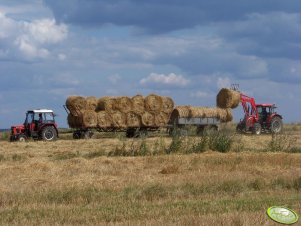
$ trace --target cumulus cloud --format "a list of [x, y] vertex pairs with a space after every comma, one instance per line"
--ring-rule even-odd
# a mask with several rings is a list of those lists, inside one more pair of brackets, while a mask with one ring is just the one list
[[0, 12], [0, 24], [1, 28], [0, 33], [0, 39], [3, 46], [1, 50], [0, 57], [13, 58], [17, 56], [27, 59], [41, 58], [45, 58], [50, 55], [50, 51], [49, 47], [62, 41], [66, 39], [68, 34], [68, 29], [66, 25], [62, 24], [56, 24], [55, 19], [42, 19], [30, 21], [15, 20]]
[[190, 81], [182, 76], [183, 75], [177, 75], [173, 73], [167, 74], [168, 75], [162, 74], [152, 73], [148, 76], [140, 80], [140, 84], [144, 85], [149, 84], [158, 84], [170, 86], [179, 86], [183, 87], [187, 85]]

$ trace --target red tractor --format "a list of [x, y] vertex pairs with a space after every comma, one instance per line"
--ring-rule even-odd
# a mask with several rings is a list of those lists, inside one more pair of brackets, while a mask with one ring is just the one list
[[11, 132], [10, 141], [25, 141], [29, 138], [33, 138], [35, 140], [41, 140], [50, 141], [55, 140], [58, 136], [58, 132], [57, 125], [55, 122], [55, 118], [54, 120], [55, 115], [52, 110], [43, 109], [40, 109], [36, 110], [31, 110], [27, 111], [25, 121], [23, 125], [19, 125], [13, 126], [11, 128]]
[[254, 134], [259, 135], [263, 132], [280, 133], [283, 128], [282, 116], [276, 112], [276, 106], [273, 104], [256, 104], [255, 99], [241, 93], [240, 94], [240, 99], [245, 115], [243, 119], [239, 123], [237, 126], [237, 131], [242, 132], [246, 132], [250, 131]]

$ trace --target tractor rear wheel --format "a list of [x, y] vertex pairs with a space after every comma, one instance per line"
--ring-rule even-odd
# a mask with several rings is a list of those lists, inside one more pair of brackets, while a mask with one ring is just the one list
[[43, 140], [48, 141], [52, 141], [56, 139], [57, 137], [57, 133], [54, 127], [50, 126], [48, 126], [44, 128], [43, 129], [41, 133], [41, 136]]
[[254, 125], [252, 129], [252, 133], [256, 135], [260, 135], [261, 133], [261, 124], [259, 123], [254, 123]]
[[282, 131], [283, 125], [282, 119], [279, 117], [275, 117], [271, 120], [271, 124], [270, 129], [272, 133], [280, 133]]

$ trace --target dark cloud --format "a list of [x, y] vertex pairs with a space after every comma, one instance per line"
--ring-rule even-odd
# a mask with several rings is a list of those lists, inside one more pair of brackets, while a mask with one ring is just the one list
[[247, 0], [226, 1], [218, 0], [205, 1], [185, 0], [167, 0], [163, 1], [133, 0], [119, 0], [115, 1], [95, 0], [66, 0], [62, 1], [44, 0], [45, 4], [51, 8], [57, 20], [63, 22], [84, 26], [97, 26], [105, 24], [114, 24], [120, 26], [134, 26], [152, 33], [162, 33], [185, 28], [189, 28], [211, 22], [239, 20], [254, 12], [259, 13], [275, 12], [280, 11], [289, 13], [300, 12], [301, 6], [299, 0], [292, 0], [288, 1], [278, 0], [255, 0], [251, 1]]

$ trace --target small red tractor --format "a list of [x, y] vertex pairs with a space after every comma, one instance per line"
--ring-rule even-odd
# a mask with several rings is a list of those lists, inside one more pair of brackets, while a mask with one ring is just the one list
[[24, 124], [22, 125], [11, 126], [11, 132], [10, 141], [25, 141], [30, 138], [32, 138], [35, 140], [40, 140], [51, 141], [55, 140], [58, 136], [58, 132], [57, 125], [54, 118], [55, 116], [54, 112], [52, 110], [44, 109], [39, 109], [37, 110], [31, 110], [27, 111], [26, 116], [26, 118]]
[[237, 126], [237, 132], [246, 132], [250, 131], [254, 134], [259, 135], [263, 132], [276, 133], [280, 133], [283, 128], [282, 116], [276, 112], [276, 106], [273, 104], [256, 104], [255, 99], [248, 96], [244, 94], [240, 93], [240, 100], [245, 114], [243, 119], [239, 123]]

